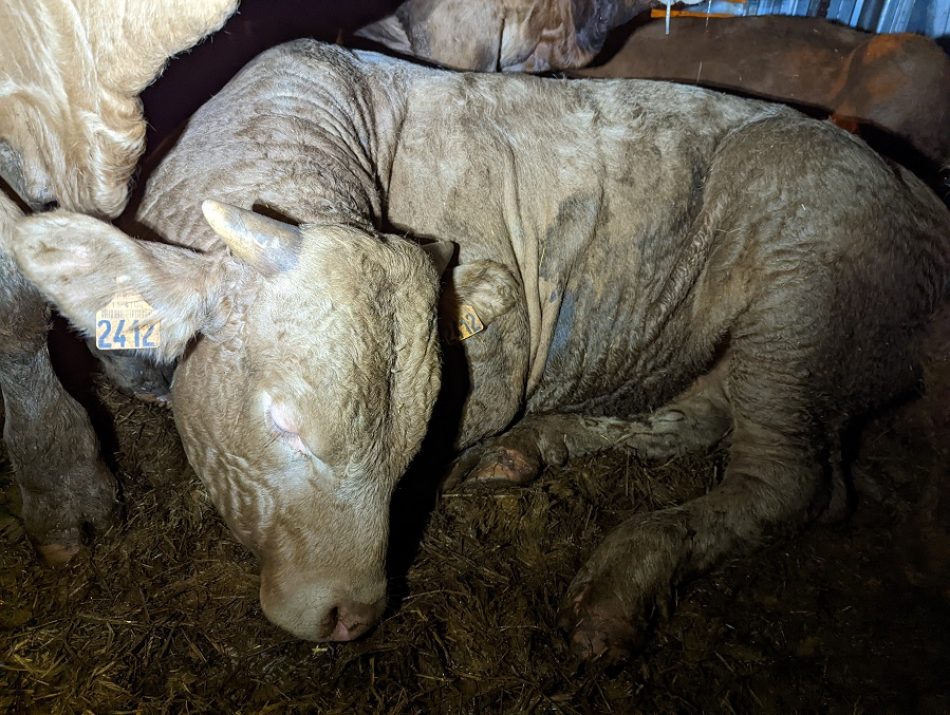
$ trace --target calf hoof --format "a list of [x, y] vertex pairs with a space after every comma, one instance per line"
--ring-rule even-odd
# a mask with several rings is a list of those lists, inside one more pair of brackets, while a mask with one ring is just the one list
[[96, 349], [93, 341], [87, 342], [97, 358], [107, 379], [125, 394], [142, 401], [170, 406], [170, 388], [175, 366], [163, 364], [159, 365], [143, 357], [123, 351], [106, 352]]
[[447, 488], [455, 487], [464, 482], [477, 482], [481, 483], [496, 482], [515, 484], [524, 484], [533, 480], [541, 469], [540, 458], [537, 451], [503, 444], [493, 446], [472, 448], [459, 457], [453, 465], [445, 482]]
[[583, 660], [594, 660], [611, 663], [622, 660], [643, 644], [643, 630], [634, 626], [628, 609], [621, 600], [588, 582], [584, 584], [573, 584], [559, 612], [558, 619], [559, 626], [567, 633], [572, 654]]
[[37, 551], [45, 562], [51, 566], [60, 566], [65, 564], [71, 560], [81, 549], [80, 544], [41, 544], [36, 546]]
[[95, 460], [90, 464], [78, 465], [71, 471], [59, 474], [59, 483], [64, 489], [53, 492], [21, 487], [22, 505], [22, 516], [25, 528], [37, 551], [46, 563], [53, 565], [64, 564], [73, 558], [82, 548], [84, 536], [105, 531], [114, 523], [116, 502], [116, 483], [112, 474], [102, 462]]
[[471, 481], [499, 481], [520, 484], [533, 480], [538, 471], [537, 461], [517, 449], [503, 447], [492, 451], [481, 459], [477, 468], [472, 471], [467, 478]]
[[684, 521], [684, 513], [676, 509], [633, 516], [615, 528], [589, 558], [570, 586], [560, 613], [559, 623], [570, 635], [572, 649], [580, 658], [614, 661], [643, 646], [658, 610], [665, 610], [690, 533]]
[[159, 405], [166, 408], [171, 408], [171, 396], [169, 392], [167, 392], [160, 394], [149, 392], [137, 392], [130, 395], [132, 397], [145, 403]]

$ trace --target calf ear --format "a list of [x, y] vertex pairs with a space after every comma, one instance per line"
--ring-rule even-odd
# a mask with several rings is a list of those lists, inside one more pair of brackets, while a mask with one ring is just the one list
[[520, 295], [519, 284], [508, 268], [495, 261], [485, 259], [471, 262], [455, 267], [450, 273], [440, 300], [439, 313], [443, 332], [449, 340], [464, 339], [468, 336], [464, 331], [460, 339], [457, 333], [460, 321], [473, 316], [477, 323], [476, 332], [483, 329], [500, 316], [506, 313], [514, 306]]
[[138, 296], [143, 302], [135, 306], [148, 314], [144, 324], [159, 323], [158, 346], [147, 351], [156, 362], [169, 362], [180, 356], [196, 332], [210, 330], [221, 316], [217, 307], [223, 294], [225, 265], [184, 248], [132, 239], [111, 225], [88, 216], [61, 211], [23, 219], [16, 228], [13, 243], [15, 257], [22, 271], [55, 307], [86, 335], [95, 335], [98, 313], [119, 297]]
[[456, 246], [453, 242], [447, 241], [437, 241], [420, 246], [429, 257], [436, 269], [437, 273], [441, 276], [451, 262], [454, 256]]
[[364, 38], [379, 43], [395, 52], [410, 56], [414, 55], [412, 42], [405, 27], [397, 15], [393, 14], [379, 20], [356, 31], [353, 36]]

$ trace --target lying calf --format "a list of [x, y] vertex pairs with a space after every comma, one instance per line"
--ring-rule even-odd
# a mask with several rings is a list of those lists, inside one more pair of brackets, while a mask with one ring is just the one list
[[[620, 47], [603, 52], [609, 58], [599, 65], [578, 70], [595, 58], [609, 40], [607, 33], [655, 4], [646, 0], [562, 2], [525, 2], [521, 0], [405, 0], [394, 13], [354, 33], [398, 52], [457, 69], [538, 72], [562, 68], [584, 77], [661, 79], [699, 85], [807, 107], [890, 151], [912, 160], [922, 173], [950, 165], [950, 60], [935, 41], [915, 34], [873, 34], [837, 25], [820, 18], [769, 16], [721, 19], [681, 17], [674, 21], [668, 34], [663, 21], [650, 21], [631, 32]], [[894, 137], [906, 146], [892, 147]]]
[[[371, 40], [404, 55], [421, 58], [451, 68], [484, 71], [534, 72], [580, 67], [587, 64], [601, 51], [609, 32], [659, 3], [654, 0], [403, 0], [393, 13], [356, 31], [355, 36]], [[703, 0], [683, 0], [689, 6]]]
[[[455, 442], [463, 452], [454, 475], [524, 480], [573, 456], [618, 447], [659, 458], [731, 439], [728, 469], [718, 489], [679, 507], [636, 516], [612, 532], [569, 587], [562, 620], [580, 654], [620, 653], [639, 640], [655, 603], [678, 581], [772, 535], [797, 528], [841, 501], [840, 434], [849, 419], [915, 382], [914, 352], [929, 315], [948, 293], [950, 213], [914, 176], [878, 157], [850, 134], [787, 109], [684, 86], [638, 81], [591, 82], [451, 73], [302, 40], [264, 53], [196, 114], [179, 143], [152, 178], [138, 218], [174, 245], [140, 242], [95, 219], [62, 212], [26, 219], [19, 227], [15, 254], [32, 281], [83, 331], [96, 330], [96, 313], [119, 292], [140, 295], [161, 325], [156, 361], [180, 360], [172, 390], [175, 418], [190, 460], [231, 529], [262, 561], [261, 603], [267, 617], [301, 638], [346, 640], [363, 633], [384, 610], [389, 505], [393, 489], [423, 441], [440, 387], [439, 274], [452, 243], [458, 256], [443, 273], [442, 317], [467, 360], [467, 374], [445, 376], [468, 384]], [[406, 233], [432, 241], [420, 248]]]

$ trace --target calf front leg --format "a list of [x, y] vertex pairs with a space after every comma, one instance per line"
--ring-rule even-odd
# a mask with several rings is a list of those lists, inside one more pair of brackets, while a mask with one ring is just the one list
[[724, 371], [722, 366], [700, 378], [674, 402], [650, 414], [631, 420], [570, 414], [528, 415], [502, 435], [486, 440], [465, 451], [454, 464], [446, 481], [447, 488], [464, 481], [505, 481], [519, 483], [530, 481], [546, 466], [561, 466], [570, 458], [615, 449], [630, 450], [644, 457], [658, 459], [709, 449], [725, 437], [732, 427], [732, 416], [722, 384]]
[[22, 497], [23, 518], [27, 532], [47, 562], [65, 562], [79, 550], [83, 528], [87, 525], [102, 527], [108, 522], [115, 500], [115, 484], [112, 475], [99, 458], [98, 442], [85, 411], [63, 388], [53, 370], [47, 346], [47, 309], [39, 296], [0, 253], [0, 314], [3, 318], [0, 330], [0, 383], [5, 411], [4, 439]]

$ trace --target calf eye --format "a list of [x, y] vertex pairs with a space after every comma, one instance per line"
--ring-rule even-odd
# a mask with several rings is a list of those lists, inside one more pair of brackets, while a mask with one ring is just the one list
[[315, 458], [312, 452], [303, 441], [299, 433], [299, 429], [289, 410], [281, 405], [272, 403], [268, 409], [267, 413], [271, 428], [284, 442], [300, 453]]

